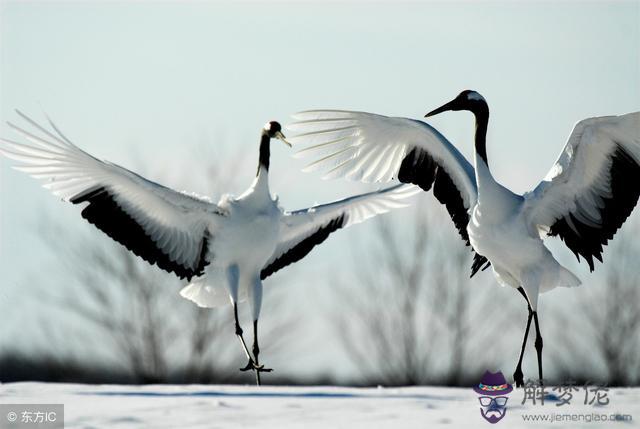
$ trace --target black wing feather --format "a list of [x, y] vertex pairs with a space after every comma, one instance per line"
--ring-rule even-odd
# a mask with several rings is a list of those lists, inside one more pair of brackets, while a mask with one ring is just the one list
[[614, 235], [631, 213], [636, 205], [640, 194], [639, 180], [640, 176], [640, 166], [635, 161], [621, 146], [617, 144], [617, 148], [612, 157], [612, 163], [609, 171], [611, 180], [611, 196], [603, 198], [604, 206], [600, 208], [601, 220], [601, 227], [594, 227], [580, 222], [573, 214], [569, 214], [570, 219], [577, 231], [571, 228], [565, 218], [561, 218], [551, 226], [548, 235], [560, 237], [580, 261], [580, 255], [587, 261], [590, 271], [594, 270], [594, 257], [602, 263], [602, 256], [603, 248]]
[[[460, 192], [447, 172], [425, 150], [415, 147], [404, 157], [398, 173], [398, 180], [404, 183], [411, 183], [420, 186], [424, 191], [428, 191], [433, 187], [434, 195], [446, 208], [455, 226], [466, 245], [471, 246], [467, 230], [469, 216]], [[474, 252], [471, 278], [482, 268], [483, 270], [489, 267], [490, 263], [485, 257]]]
[[277, 258], [271, 263], [263, 268], [260, 275], [262, 281], [279, 270], [289, 265], [298, 261], [306, 256], [316, 245], [320, 244], [328, 238], [330, 234], [343, 227], [345, 222], [345, 216], [343, 215], [335, 218], [298, 243], [286, 252]]
[[81, 212], [82, 217], [132, 252], [152, 265], [156, 263], [159, 268], [171, 273], [175, 273], [179, 278], [191, 279], [192, 277], [204, 274], [204, 268], [210, 263], [207, 259], [208, 242], [210, 237], [206, 229], [201, 244], [201, 248], [196, 268], [187, 267], [173, 261], [170, 257], [157, 247], [151, 238], [138, 223], [121, 208], [105, 187], [98, 187], [84, 192], [70, 199], [71, 203], [78, 204], [85, 202], [89, 203]]

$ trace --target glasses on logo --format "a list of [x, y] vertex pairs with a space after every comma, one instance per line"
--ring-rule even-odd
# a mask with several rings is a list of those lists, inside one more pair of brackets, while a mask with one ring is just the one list
[[[496, 406], [503, 407], [507, 404], [508, 397], [502, 396], [494, 397], [486, 396], [482, 396], [478, 398], [480, 402], [480, 404], [484, 407]], [[492, 402], [496, 402], [493, 405]]]

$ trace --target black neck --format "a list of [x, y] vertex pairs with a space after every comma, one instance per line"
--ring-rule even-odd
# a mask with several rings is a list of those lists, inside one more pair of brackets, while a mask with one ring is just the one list
[[486, 139], [489, 115], [488, 107], [485, 108], [479, 109], [473, 112], [475, 116], [476, 120], [475, 143], [475, 148], [477, 155], [481, 157], [484, 161], [488, 167], [488, 161], [486, 149]]
[[260, 144], [259, 157], [258, 174], [260, 173], [260, 169], [263, 168], [268, 172], [270, 160], [270, 137], [264, 132], [261, 137]]

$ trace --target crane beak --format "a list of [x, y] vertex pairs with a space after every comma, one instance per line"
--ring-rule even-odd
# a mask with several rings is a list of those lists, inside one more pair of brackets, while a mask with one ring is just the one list
[[425, 115], [424, 117], [430, 117], [446, 111], [455, 110], [457, 110], [455, 104], [456, 100], [453, 100], [443, 105], [438, 108], [433, 110]]
[[290, 147], [292, 147], [292, 144], [286, 140], [284, 135], [281, 131], [277, 131], [275, 134], [275, 138], [282, 141], [284, 143]]

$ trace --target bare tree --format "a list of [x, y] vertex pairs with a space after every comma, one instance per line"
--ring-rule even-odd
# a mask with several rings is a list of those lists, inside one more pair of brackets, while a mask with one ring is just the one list
[[[418, 209], [412, 222], [406, 227], [411, 231], [409, 237], [398, 233], [397, 225], [393, 227], [384, 219], [377, 221], [378, 233], [366, 252], [358, 251], [357, 272], [358, 284], [351, 286], [339, 281], [337, 285], [345, 303], [337, 318], [336, 329], [349, 356], [362, 371], [365, 383], [373, 384], [404, 385], [431, 383], [461, 384], [474, 377], [499, 353], [502, 339], [499, 335], [491, 339], [487, 330], [477, 329], [472, 333], [471, 328], [487, 310], [490, 304], [481, 291], [472, 288], [468, 278], [471, 254], [453, 231], [438, 230], [434, 225], [435, 220], [424, 216], [425, 210]], [[491, 323], [504, 323], [513, 312], [503, 311]], [[368, 261], [362, 261], [362, 254], [371, 255]], [[492, 344], [491, 348], [483, 348], [488, 343]]]
[[640, 231], [640, 226], [637, 222], [626, 227], [625, 232], [617, 235], [607, 255], [607, 263], [602, 267], [604, 271], [604, 284], [597, 285], [592, 293], [584, 294], [579, 303], [583, 319], [579, 322], [584, 331], [573, 335], [587, 337], [589, 341], [587, 356], [598, 358], [606, 370], [606, 381], [613, 385], [636, 385], [640, 380], [640, 313], [637, 308], [640, 303], [640, 293], [637, 276], [640, 257], [640, 247], [635, 239]]
[[637, 283], [638, 261], [640, 257], [640, 248], [632, 238], [638, 236], [635, 234], [622, 235], [610, 255], [615, 262], [607, 265], [605, 286], [607, 290], [602, 292], [602, 309], [598, 309], [598, 305], [590, 307], [595, 312], [599, 312], [599, 316], [588, 318], [596, 335], [596, 342], [601, 357], [607, 369], [609, 383], [615, 385], [631, 385], [638, 382], [640, 363], [640, 313], [637, 308], [640, 303], [640, 290]]
[[581, 382], [600, 382], [618, 386], [632, 386], [640, 383], [640, 313], [637, 308], [640, 303], [640, 291], [637, 280], [640, 251], [636, 238], [640, 232], [640, 222], [636, 219], [631, 219], [609, 245], [602, 265], [579, 290], [574, 302], [563, 302], [553, 307], [553, 316], [555, 328], [552, 346], [554, 364], [559, 382], [570, 380]]
[[[202, 361], [208, 350], [219, 343], [217, 333], [223, 328], [225, 313], [216, 311], [198, 311], [197, 307], [181, 299], [177, 294], [181, 285], [179, 281], [139, 260], [125, 249], [103, 237], [94, 237], [72, 240], [57, 256], [67, 272], [71, 273], [74, 280], [72, 287], [61, 287], [62, 294], [52, 291], [51, 285], [47, 286], [49, 300], [55, 302], [67, 315], [69, 322], [82, 327], [87, 334], [82, 340], [90, 353], [98, 349], [105, 349], [116, 364], [127, 369], [135, 380], [143, 383], [167, 381], [172, 377], [172, 370], [178, 361], [191, 371], [191, 375], [214, 371], [213, 367], [203, 368], [211, 363]], [[48, 223], [44, 237], [59, 236], [61, 228]]]

